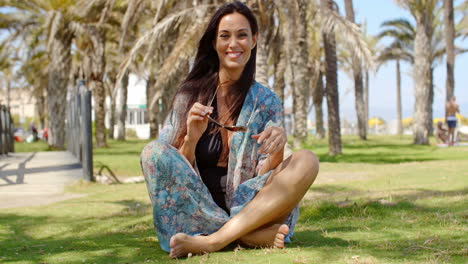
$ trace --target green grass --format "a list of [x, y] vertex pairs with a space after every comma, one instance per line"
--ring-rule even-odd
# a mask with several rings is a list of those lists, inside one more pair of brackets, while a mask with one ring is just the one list
[[346, 136], [342, 138], [343, 146], [343, 154], [332, 157], [328, 155], [328, 143], [327, 139], [319, 140], [310, 137], [304, 147], [314, 151], [319, 157], [322, 162], [369, 163], [379, 164], [392, 163], [399, 163], [420, 161], [443, 160], [467, 160], [466, 150], [459, 148], [440, 148], [435, 145], [435, 140], [432, 136], [430, 139], [431, 145], [416, 145], [412, 144], [412, 136], [369, 136], [368, 141], [362, 141], [356, 136]]
[[51, 150], [46, 143], [40, 140], [39, 141], [28, 143], [26, 141], [20, 142], [16, 142], [16, 140], [14, 146], [15, 148], [15, 152], [34, 152], [47, 151], [51, 151]]
[[[327, 156], [325, 143], [312, 140], [310, 147], [321, 159], [320, 172], [316, 182], [301, 203], [301, 214], [295, 230], [294, 241], [285, 250], [271, 249], [246, 249], [238, 251], [228, 250], [187, 259], [171, 260], [158, 246], [152, 225], [151, 210], [145, 184], [112, 185], [108, 186], [83, 183], [70, 187], [69, 191], [88, 194], [84, 197], [46, 206], [1, 210], [0, 215], [0, 263], [354, 263], [358, 264], [391, 263], [465, 263], [468, 256], [468, 161], [468, 147], [440, 148], [429, 146], [411, 146], [411, 138], [373, 137], [366, 143], [352, 138], [344, 138], [344, 154], [333, 159]], [[138, 163], [139, 151], [146, 142], [112, 143], [110, 149], [99, 150], [94, 157], [114, 165], [112, 157], [122, 162], [135, 156]]]

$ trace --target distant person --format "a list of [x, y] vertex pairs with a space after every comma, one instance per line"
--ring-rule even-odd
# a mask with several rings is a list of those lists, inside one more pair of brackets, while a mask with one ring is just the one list
[[448, 127], [448, 135], [449, 139], [448, 142], [449, 146], [452, 146], [455, 142], [455, 129], [457, 125], [457, 123], [456, 114], [460, 112], [459, 110], [459, 106], [456, 102], [456, 98], [454, 95], [446, 104], [446, 114], [445, 116]]
[[29, 129], [33, 137], [33, 142], [37, 141], [38, 139], [38, 131], [36, 127], [34, 122], [32, 121], [29, 126]]
[[439, 142], [444, 143], [444, 144], [448, 143], [448, 130], [444, 128], [443, 127], [443, 122], [441, 121], [440, 120], [437, 124], [435, 135], [436, 137], [436, 141]]
[[48, 140], [48, 128], [47, 127], [43, 129], [43, 139], [47, 144]]

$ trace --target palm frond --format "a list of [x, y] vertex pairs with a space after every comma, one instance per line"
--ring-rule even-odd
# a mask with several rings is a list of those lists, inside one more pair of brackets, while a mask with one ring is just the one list
[[98, 25], [102, 25], [107, 19], [107, 18], [115, 3], [115, 0], [107, 0], [105, 4], [105, 6], [100, 16], [100, 21], [99, 19]]
[[148, 109], [153, 109], [159, 99], [162, 95], [160, 91], [164, 91], [163, 87], [171, 80], [174, 79], [181, 74], [180, 69], [184, 69], [183, 65], [188, 63], [193, 56], [196, 50], [199, 37], [203, 32], [205, 26], [209, 21], [209, 16], [204, 15], [203, 13], [199, 13], [198, 17], [193, 23], [188, 30], [179, 36], [174, 48], [169, 56], [165, 61], [163, 66], [158, 73], [158, 79], [155, 85], [156, 94], [152, 99]]
[[192, 18], [194, 13], [204, 12], [213, 5], [203, 5], [195, 8], [191, 8], [185, 9], [173, 14], [168, 16], [151, 29], [141, 36], [135, 43], [133, 47], [120, 65], [116, 83], [120, 83], [124, 73], [125, 73], [130, 65], [137, 55], [139, 50], [143, 45], [147, 43], [151, 36], [156, 36], [156, 38], [160, 38], [162, 36], [167, 34], [173, 30], [173, 28], [177, 27], [185, 21], [185, 19]]
[[120, 37], [118, 50], [121, 51], [123, 47], [127, 34], [129, 28], [132, 27], [135, 21], [134, 17], [139, 14], [138, 9], [145, 3], [141, 0], [136, 0], [138, 1], [130, 1], [125, 12], [123, 20], [121, 24], [121, 37]]
[[331, 32], [339, 33], [342, 37], [341, 40], [344, 45], [350, 50], [351, 50], [356, 58], [361, 61], [361, 63], [364, 67], [368, 69], [372, 68], [374, 63], [374, 59], [370, 50], [362, 35], [362, 33], [359, 28], [356, 24], [349, 21], [343, 17], [335, 11], [330, 10], [322, 11], [324, 15], [323, 20], [321, 31], [328, 35]]
[[47, 49], [49, 51], [51, 51], [51, 49], [54, 39], [56, 35], [59, 31], [62, 24], [63, 24], [62, 15], [60, 12], [54, 11], [49, 11], [47, 15], [47, 19], [46, 26], [48, 35], [47, 40], [48, 38]]
[[391, 19], [393, 20], [384, 21], [381, 25], [381, 27], [394, 28], [398, 29], [399, 31], [404, 32], [408, 34], [413, 35], [416, 33], [414, 25], [407, 19], [405, 18], [400, 18], [396, 19]]
[[[172, 0], [160, 0], [156, 10], [156, 13], [153, 19], [152, 23], [153, 27], [159, 22], [164, 5], [165, 6], [169, 6], [171, 5], [176, 1]], [[149, 47], [143, 59], [143, 65], [145, 65], [148, 63], [149, 59], [154, 53], [154, 51], [156, 47], [155, 43], [157, 40], [156, 34], [155, 36], [154, 34], [150, 36], [149, 41], [148, 47]]]

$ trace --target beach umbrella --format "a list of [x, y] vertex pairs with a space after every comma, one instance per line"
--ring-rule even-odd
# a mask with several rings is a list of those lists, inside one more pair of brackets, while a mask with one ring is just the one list
[[382, 119], [378, 117], [374, 117], [368, 120], [368, 125], [369, 127], [382, 125], [385, 124], [385, 121]]

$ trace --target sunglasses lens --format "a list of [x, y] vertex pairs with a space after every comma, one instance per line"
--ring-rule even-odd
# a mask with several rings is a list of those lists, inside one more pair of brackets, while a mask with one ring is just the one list
[[243, 132], [247, 131], [247, 128], [242, 126], [238, 127], [229, 127], [228, 130], [238, 132]]

